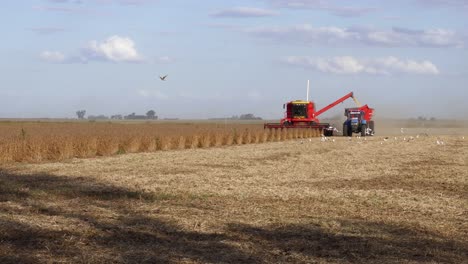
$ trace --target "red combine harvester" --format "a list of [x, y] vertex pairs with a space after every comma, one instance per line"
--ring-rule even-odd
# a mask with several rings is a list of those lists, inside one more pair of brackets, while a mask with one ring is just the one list
[[[318, 129], [326, 136], [332, 136], [335, 128], [330, 126], [328, 123], [320, 123], [318, 116], [329, 110], [339, 104], [350, 98], [354, 100], [359, 107], [354, 109], [359, 109], [360, 112], [364, 113], [360, 120], [364, 120], [369, 121], [372, 116], [373, 110], [366, 105], [362, 107], [354, 96], [353, 92], [351, 92], [325, 107], [317, 111], [315, 110], [315, 102], [298, 100], [289, 102], [282, 106], [286, 109], [284, 118], [280, 120], [280, 123], [268, 123], [264, 124], [264, 128], [274, 129], [304, 128], [311, 128]], [[353, 127], [352, 131], [347, 127], [346, 133], [357, 132]]]

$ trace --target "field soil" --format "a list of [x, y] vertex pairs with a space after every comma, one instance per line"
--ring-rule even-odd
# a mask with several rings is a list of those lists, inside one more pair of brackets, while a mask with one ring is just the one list
[[468, 138], [463, 139], [461, 135], [399, 134], [396, 138], [379, 136], [367, 139], [338, 137], [327, 140], [316, 138], [203, 149], [172, 150], [87, 159], [74, 159], [63, 163], [17, 164], [4, 165], [0, 171], [0, 263], [259, 263], [466, 263], [468, 256]]

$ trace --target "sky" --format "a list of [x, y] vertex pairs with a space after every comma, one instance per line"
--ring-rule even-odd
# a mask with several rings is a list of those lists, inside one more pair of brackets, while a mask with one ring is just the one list
[[[335, 0], [32, 0], [4, 1], [0, 10], [0, 31], [3, 35], [0, 44], [0, 118], [74, 118], [76, 110], [85, 109], [88, 115], [143, 114], [153, 108], [161, 118], [203, 119], [252, 113], [267, 119], [280, 119], [283, 115], [282, 104], [288, 101], [306, 98], [306, 83], [310, 79], [310, 97], [320, 109], [351, 91], [360, 101], [376, 109], [376, 117], [427, 117], [468, 119], [468, 0], [405, 0], [383, 1], [359, 0], [353, 1]], [[349, 100], [323, 116], [341, 115], [344, 107], [353, 107], [353, 101]], [[160, 81], [159, 76], [169, 75], [165, 81]]]

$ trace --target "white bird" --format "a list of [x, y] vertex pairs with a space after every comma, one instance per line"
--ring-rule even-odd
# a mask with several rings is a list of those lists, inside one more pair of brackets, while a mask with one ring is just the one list
[[404, 132], [404, 128], [401, 128], [400, 130], [403, 135]]
[[437, 145], [441, 145], [441, 142], [438, 140], [436, 141]]
[[466, 138], [463, 136], [462, 139], [463, 140]]
[[166, 76], [162, 76], [158, 77], [163, 81], [166, 81], [166, 79], [168, 75], [164, 75]]

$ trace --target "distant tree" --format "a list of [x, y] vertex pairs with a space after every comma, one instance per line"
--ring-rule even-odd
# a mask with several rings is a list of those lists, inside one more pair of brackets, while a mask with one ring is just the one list
[[436, 121], [436, 118], [435, 117], [431, 117], [430, 120], [431, 121]]
[[136, 113], [134, 112], [124, 117], [126, 119], [134, 119], [136, 115]]
[[250, 113], [248, 114], [242, 114], [239, 118], [239, 119], [244, 120], [260, 120], [263, 118], [257, 117], [255, 117], [255, 115]]
[[119, 114], [117, 115], [113, 115], [112, 114], [111, 119], [119, 120], [122, 120], [123, 118], [123, 116]]
[[146, 114], [147, 118], [150, 119], [155, 119], [156, 115], [156, 112], [153, 110], [149, 110]]
[[76, 112], [78, 119], [84, 119], [84, 118], [86, 114], [86, 110], [79, 110]]
[[87, 117], [89, 118], [87, 119], [92, 120], [106, 120], [110, 118], [104, 115], [99, 115], [95, 116], [91, 115]]

